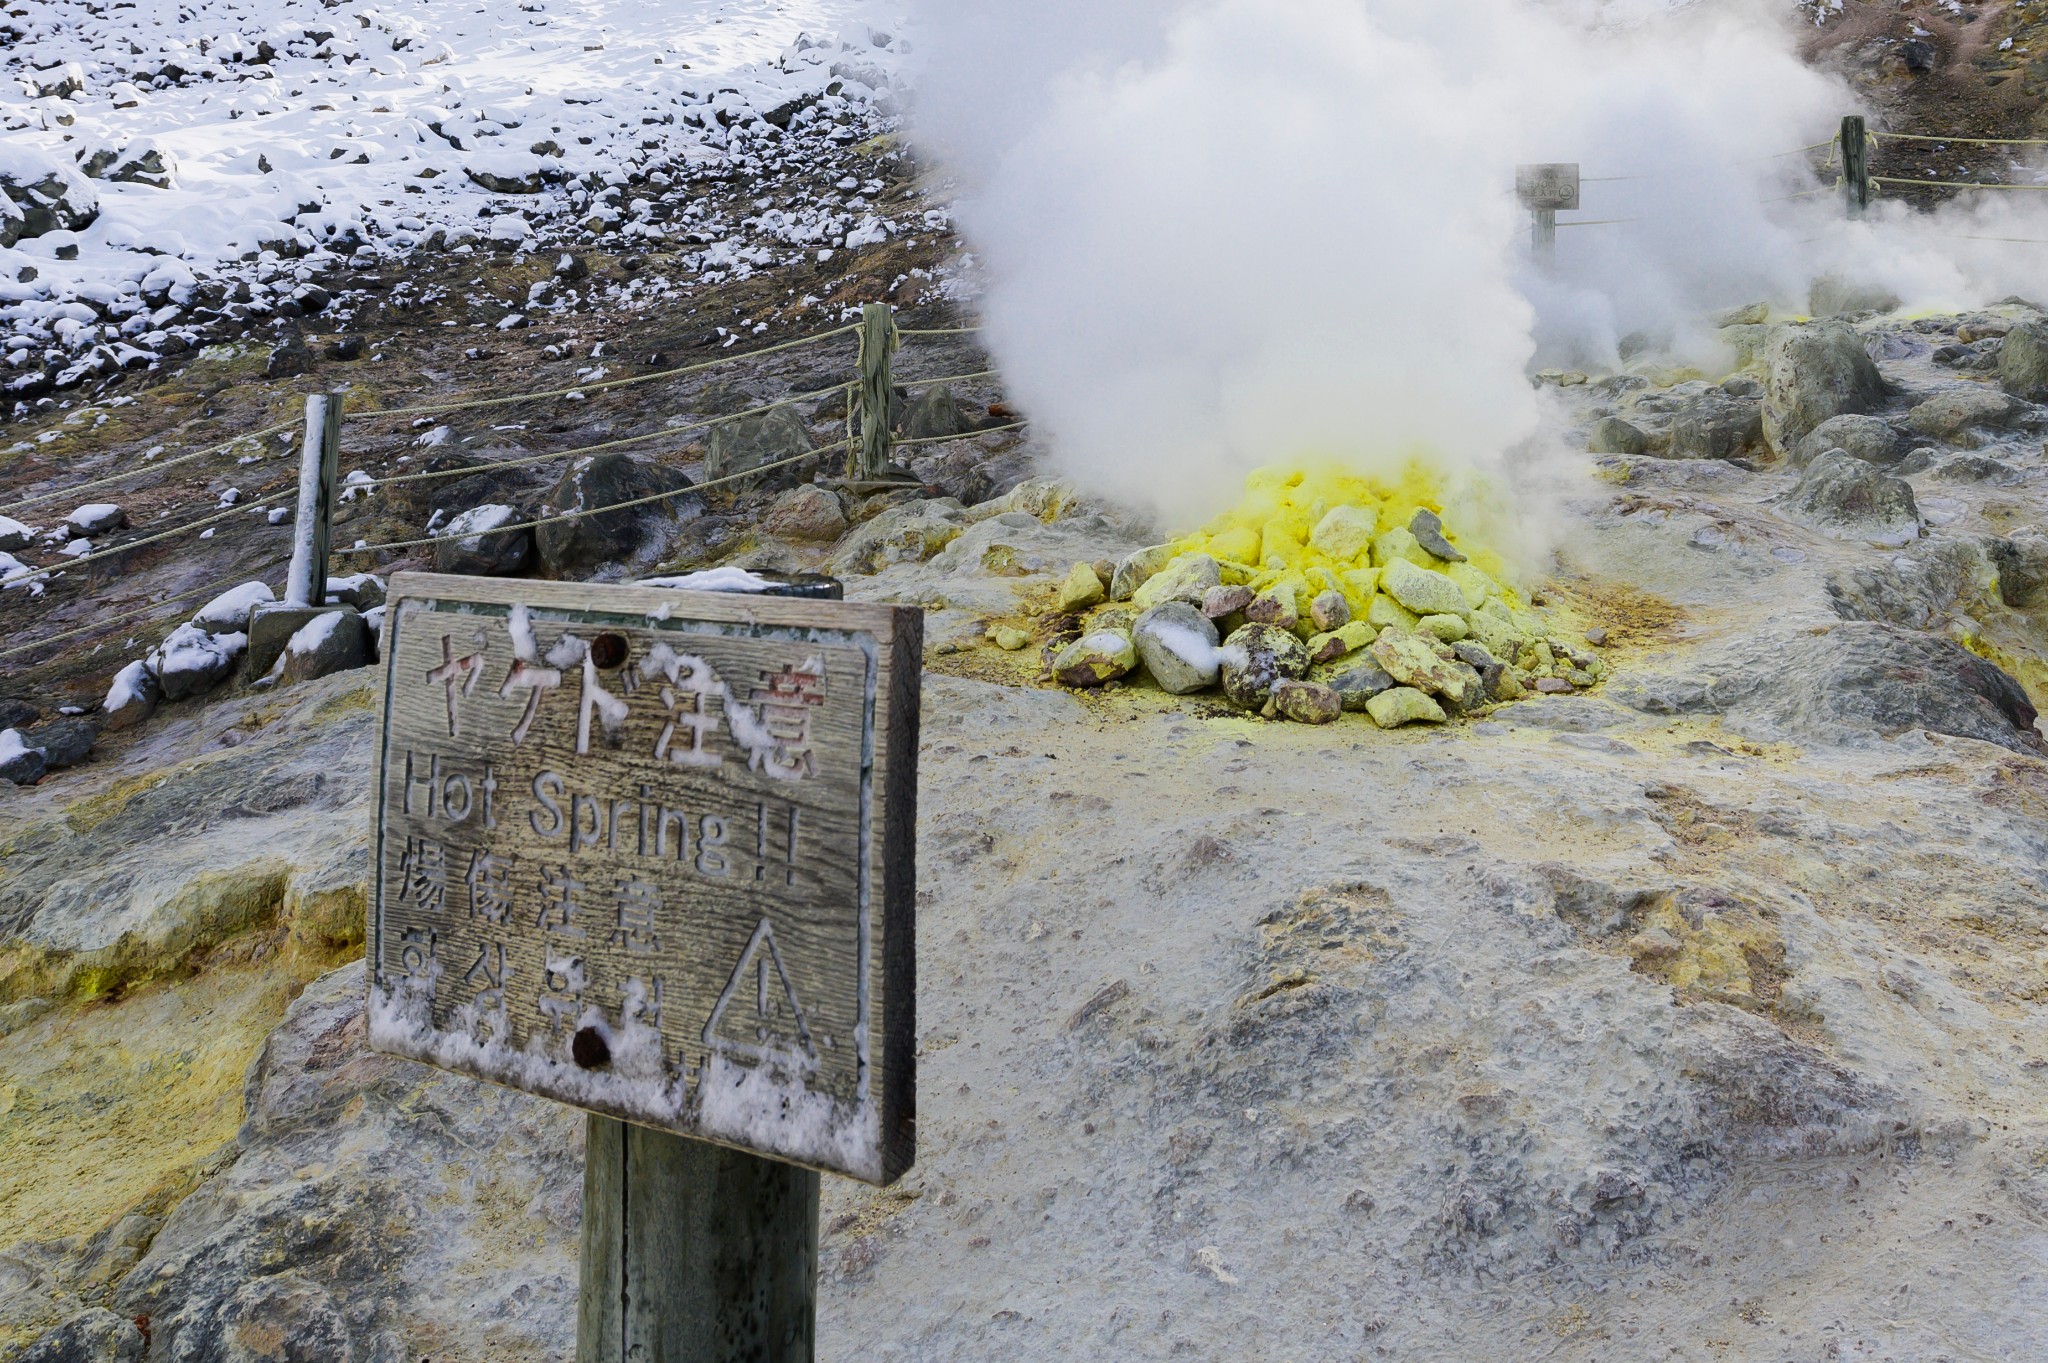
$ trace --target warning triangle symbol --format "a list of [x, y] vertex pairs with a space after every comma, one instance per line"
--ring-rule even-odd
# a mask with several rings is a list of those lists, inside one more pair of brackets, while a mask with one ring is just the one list
[[812, 1068], [818, 1062], [805, 1014], [778, 948], [770, 921], [764, 917], [750, 938], [705, 1024], [702, 1041], [715, 1053]]

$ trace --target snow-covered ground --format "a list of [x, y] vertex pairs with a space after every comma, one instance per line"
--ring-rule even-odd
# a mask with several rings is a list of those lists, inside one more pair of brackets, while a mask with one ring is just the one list
[[[418, 249], [587, 241], [667, 243], [690, 271], [717, 276], [878, 239], [902, 227], [858, 177], [843, 177], [804, 203], [762, 205], [745, 221], [721, 221], [684, 187], [706, 178], [738, 180], [864, 140], [894, 113], [906, 41], [878, 0], [463, 0], [143, 0], [113, 8], [87, 0], [23, 0], [0, 14], [0, 187], [57, 175], [71, 198], [99, 209], [82, 231], [47, 230], [0, 249], [0, 386], [26, 396], [213, 338], [191, 327], [194, 309], [254, 308], [256, 318], [304, 294], [311, 274]], [[259, 285], [249, 299], [208, 293], [206, 278], [221, 273]]]

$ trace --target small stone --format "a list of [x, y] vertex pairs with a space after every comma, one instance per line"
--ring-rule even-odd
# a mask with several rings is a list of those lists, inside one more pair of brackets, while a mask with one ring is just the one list
[[1201, 605], [1202, 613], [1212, 620], [1219, 620], [1231, 615], [1243, 613], [1250, 605], [1256, 595], [1251, 588], [1241, 585], [1216, 586], [1205, 593]]
[[1172, 559], [1172, 547], [1166, 543], [1136, 550], [1119, 561], [1110, 577], [1109, 599], [1120, 601], [1130, 600], [1138, 589], [1170, 563]]
[[1471, 609], [1461, 588], [1447, 576], [1398, 558], [1383, 566], [1380, 583], [1381, 590], [1419, 617], [1440, 614], [1466, 615]]
[[1221, 680], [1226, 697], [1241, 707], [1254, 710], [1263, 706], [1280, 680], [1303, 678], [1309, 666], [1306, 646], [1288, 630], [1252, 622], [1233, 632], [1222, 646]]
[[1216, 685], [1220, 671], [1217, 628], [1201, 610], [1183, 602], [1169, 602], [1139, 615], [1133, 627], [1133, 640], [1139, 659], [1158, 687], [1171, 694], [1190, 694]]
[[1443, 723], [1446, 719], [1445, 711], [1428, 695], [1410, 686], [1395, 686], [1367, 700], [1364, 708], [1373, 721], [1382, 729], [1392, 729], [1412, 722]]
[[1419, 617], [1383, 593], [1376, 593], [1369, 604], [1365, 621], [1377, 632], [1390, 628], [1409, 633], [1416, 627]]
[[1407, 686], [1443, 696], [1456, 704], [1465, 700], [1467, 682], [1457, 665], [1440, 657], [1426, 640], [1413, 636], [1389, 632], [1382, 635], [1371, 648], [1372, 656], [1393, 678]]
[[1609, 632], [1604, 626], [1595, 626], [1585, 631], [1584, 637], [1589, 644], [1596, 646], [1604, 646], [1608, 643], [1610, 636]]
[[1370, 699], [1396, 686], [1396, 681], [1376, 662], [1367, 658], [1345, 666], [1331, 673], [1325, 681], [1338, 695], [1343, 709], [1356, 712], [1365, 710]]
[[1552, 677], [1537, 677], [1533, 683], [1533, 689], [1540, 694], [1571, 694], [1575, 690], [1570, 682], [1562, 678]]
[[1076, 562], [1059, 587], [1058, 603], [1061, 610], [1070, 613], [1081, 611], [1102, 602], [1107, 594], [1103, 583], [1092, 564]]
[[1343, 709], [1340, 696], [1332, 687], [1315, 681], [1289, 679], [1281, 681], [1275, 685], [1272, 695], [1274, 706], [1282, 717], [1295, 722], [1309, 724], [1324, 724], [1337, 720]]
[[1467, 638], [1472, 631], [1463, 616], [1447, 614], [1433, 614], [1419, 617], [1416, 628], [1419, 632], [1428, 634], [1446, 643], [1454, 643]]
[[1194, 554], [1175, 559], [1134, 591], [1130, 601], [1141, 611], [1171, 601], [1182, 601], [1196, 605], [1202, 604], [1209, 590], [1221, 584], [1221, 570], [1216, 560], [1209, 555]]
[[1498, 665], [1499, 660], [1480, 644], [1468, 641], [1453, 641], [1451, 647], [1453, 658], [1483, 672], [1487, 667]]
[[1332, 662], [1370, 645], [1378, 633], [1369, 623], [1362, 621], [1350, 621], [1333, 631], [1315, 635], [1307, 642], [1312, 664]]
[[0, 778], [21, 785], [33, 784], [43, 776], [47, 765], [44, 753], [39, 749], [28, 745], [26, 740], [16, 729], [0, 730]]
[[991, 631], [989, 636], [998, 647], [1007, 651], [1018, 651], [1029, 645], [1032, 638], [1030, 633], [1014, 626], [998, 625]]
[[824, 488], [811, 484], [804, 484], [779, 494], [764, 515], [762, 523], [764, 529], [781, 539], [808, 542], [829, 542], [838, 540], [847, 530], [848, 522], [838, 497]]
[[1355, 505], [1339, 505], [1326, 513], [1311, 532], [1309, 546], [1333, 559], [1344, 561], [1356, 560], [1367, 553], [1375, 536], [1376, 522], [1373, 513]]
[[1437, 558], [1449, 562], [1462, 562], [1467, 557], [1450, 544], [1445, 536], [1441, 519], [1433, 512], [1427, 509], [1418, 509], [1410, 521], [1409, 530], [1421, 548]]
[[1319, 594], [1311, 601], [1309, 615], [1316, 630], [1325, 633], [1337, 630], [1350, 622], [1351, 614], [1349, 602], [1341, 592], [1329, 590]]
[[1593, 423], [1588, 436], [1588, 452], [1598, 454], [1640, 455], [1647, 449], [1648, 439], [1644, 432], [1626, 420], [1612, 416], [1602, 418]]
[[1137, 657], [1131, 636], [1113, 630], [1096, 630], [1064, 647], [1055, 658], [1053, 668], [1054, 678], [1063, 685], [1078, 688], [1094, 688], [1124, 676], [1136, 665]]
[[1258, 594], [1245, 610], [1247, 621], [1292, 630], [1300, 619], [1294, 603], [1292, 591], [1282, 589], [1269, 589]]

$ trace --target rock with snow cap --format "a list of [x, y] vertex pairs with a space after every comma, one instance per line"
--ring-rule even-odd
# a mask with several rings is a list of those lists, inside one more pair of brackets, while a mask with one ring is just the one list
[[178, 626], [148, 657], [149, 670], [159, 677], [166, 700], [179, 700], [208, 690], [227, 677], [247, 645], [247, 635], [239, 632], [213, 634], [188, 623]]
[[1190, 694], [1215, 685], [1221, 669], [1217, 630], [1212, 620], [1194, 606], [1179, 601], [1166, 603], [1140, 614], [1133, 627], [1133, 640], [1139, 658], [1157, 686], [1172, 694]]
[[496, 527], [516, 524], [524, 518], [511, 505], [487, 504], [464, 511], [439, 528], [437, 540], [433, 547], [437, 572], [485, 576], [515, 574], [525, 567], [533, 550], [531, 529], [500, 530]]
[[102, 704], [103, 728], [112, 731], [133, 727], [150, 717], [163, 697], [163, 690], [157, 675], [141, 660], [134, 660], [123, 666], [114, 676]]

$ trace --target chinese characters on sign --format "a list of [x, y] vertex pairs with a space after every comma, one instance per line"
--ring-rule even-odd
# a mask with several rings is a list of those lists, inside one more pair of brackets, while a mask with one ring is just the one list
[[395, 578], [391, 602], [371, 998], [372, 1045], [613, 1115], [885, 1183], [909, 1161], [910, 863], [919, 616], [894, 608], [579, 585], [418, 576]]

